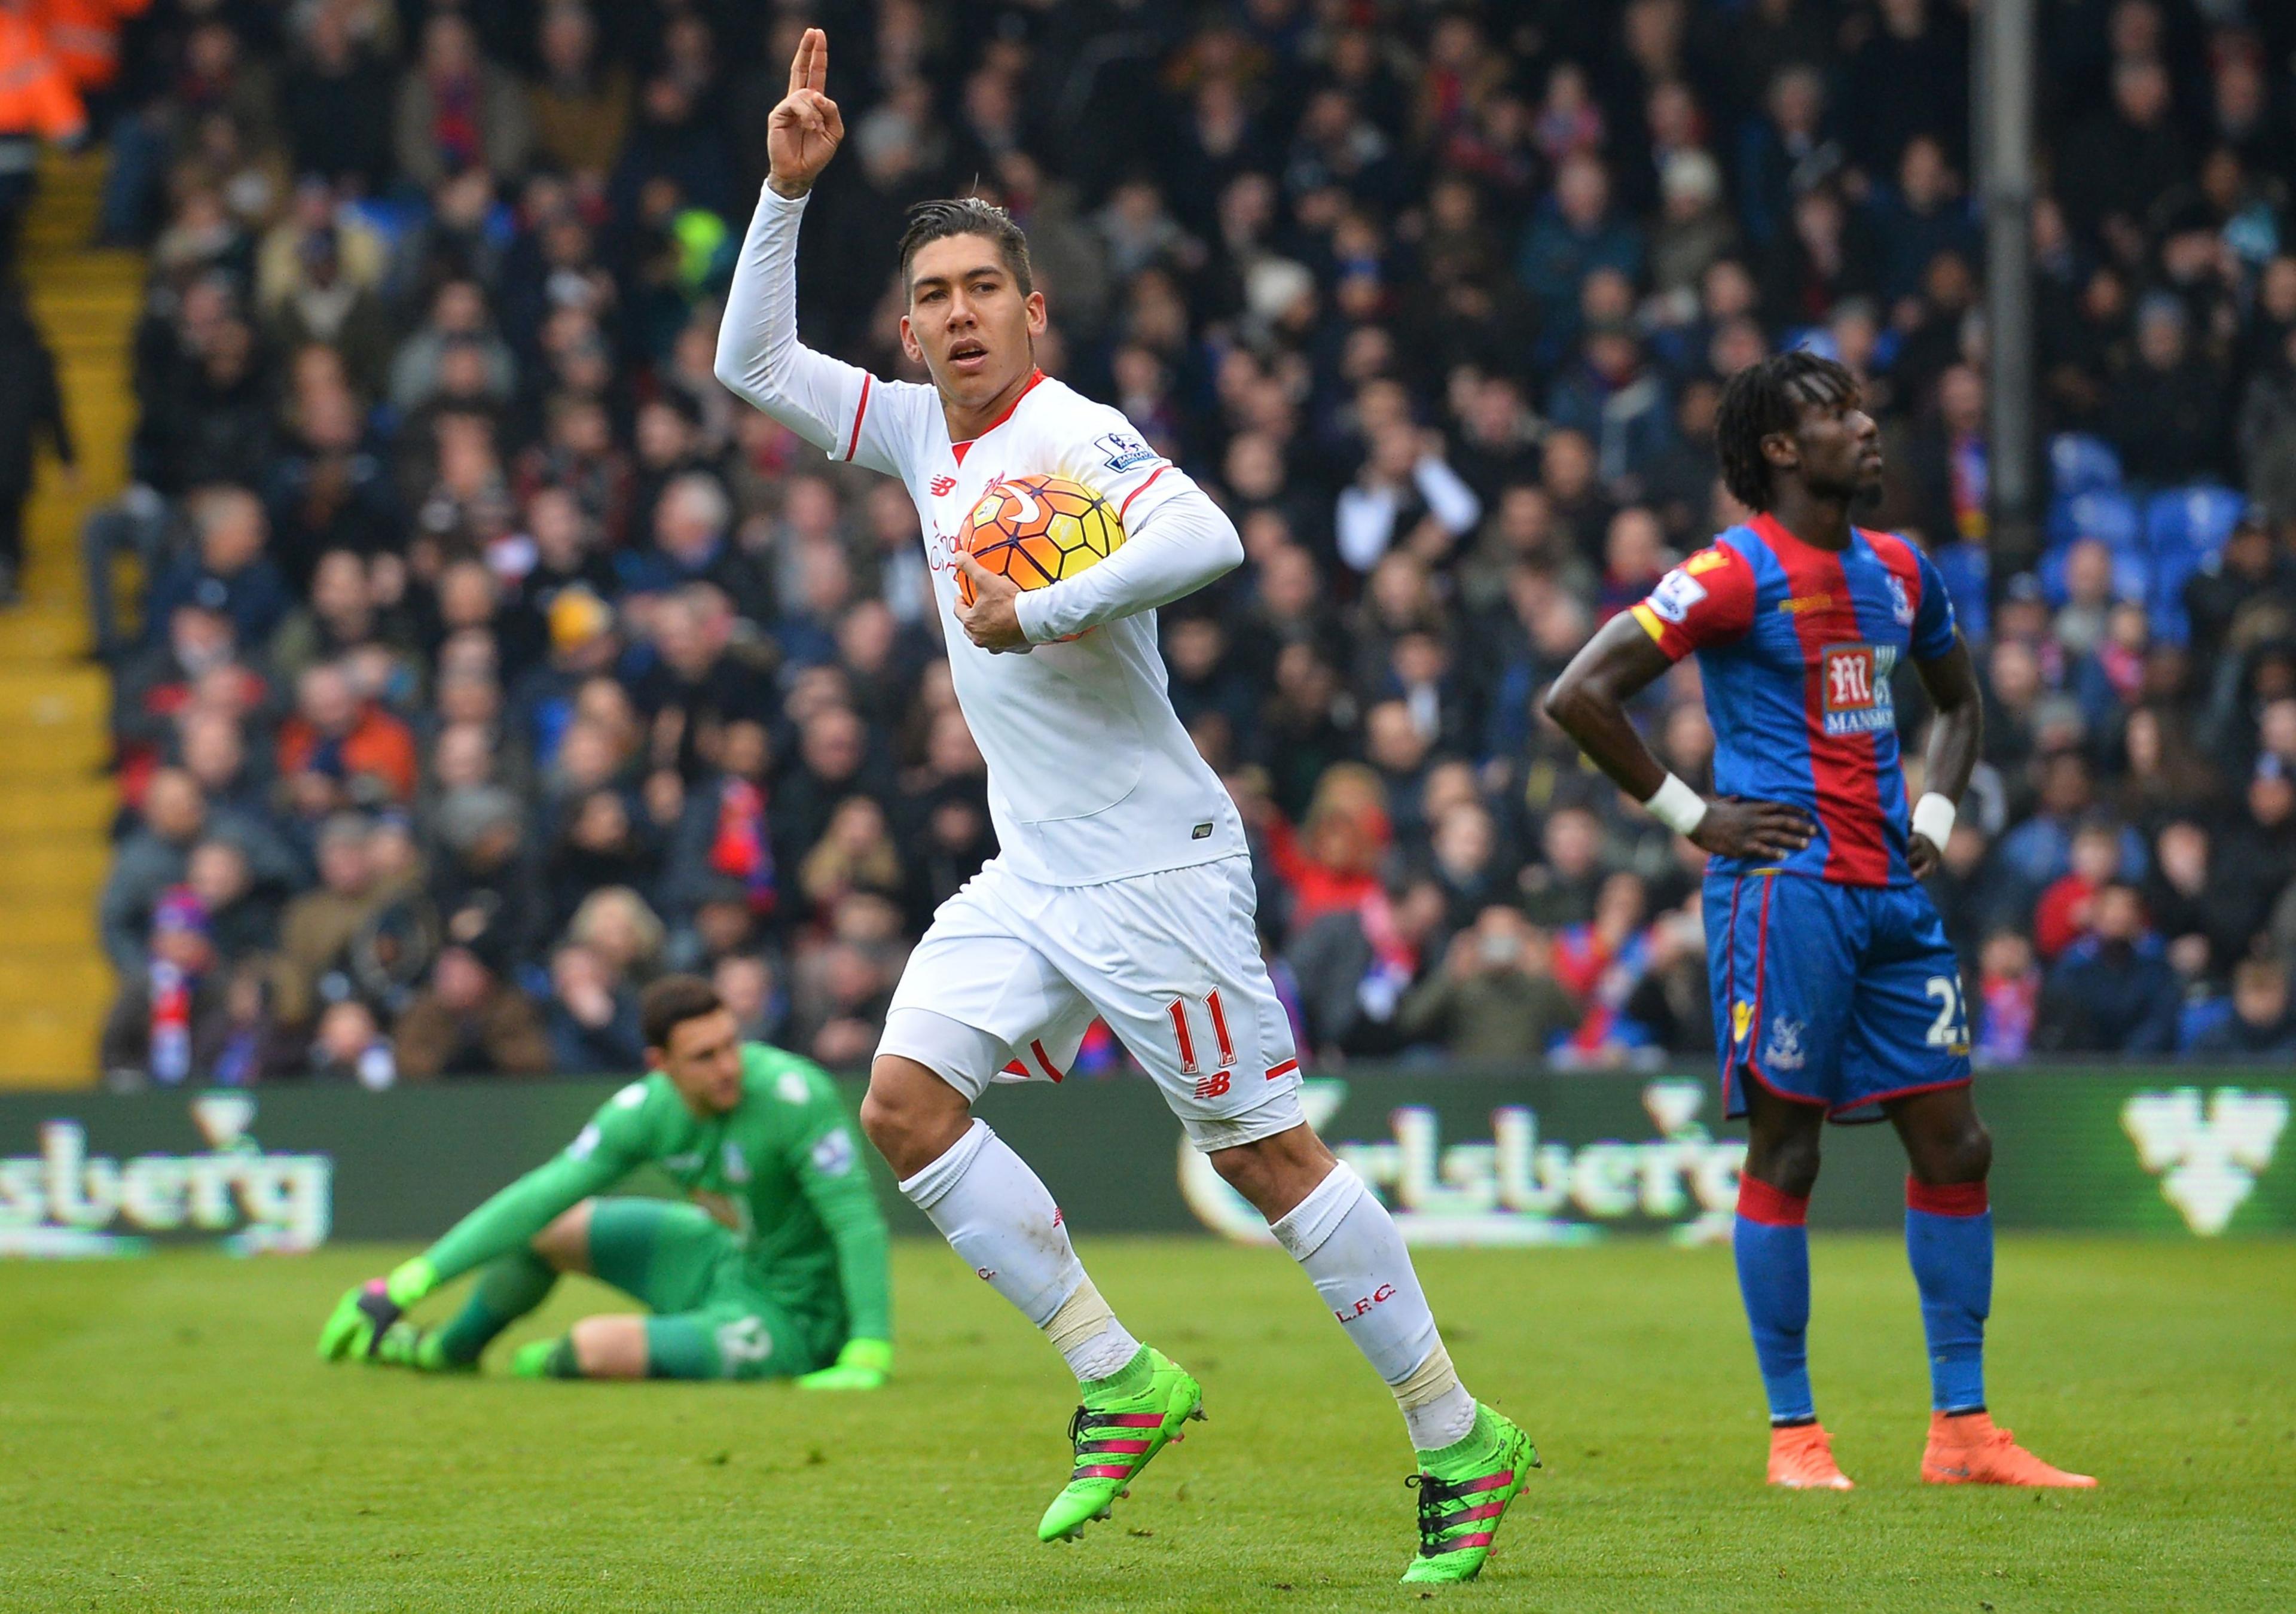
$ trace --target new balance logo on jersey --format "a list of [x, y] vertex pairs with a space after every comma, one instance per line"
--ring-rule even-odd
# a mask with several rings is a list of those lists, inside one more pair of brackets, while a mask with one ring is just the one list
[[1193, 1087], [1194, 1097], [1200, 1100], [1212, 1099], [1225, 1096], [1230, 1089], [1231, 1078], [1229, 1070], [1222, 1069], [1199, 1080]]
[[1392, 1298], [1396, 1291], [1393, 1284], [1382, 1283], [1370, 1295], [1357, 1299], [1349, 1307], [1335, 1307], [1332, 1312], [1336, 1319], [1344, 1325], [1362, 1317], [1379, 1305]]
[[945, 475], [931, 478], [928, 485], [930, 493], [935, 497], [943, 497], [952, 492], [956, 485], [955, 478]]
[[1894, 706], [1889, 682], [1896, 655], [1895, 647], [1856, 644], [1826, 646], [1821, 652], [1821, 676], [1824, 733], [1834, 735], [1876, 732], [1894, 726]]

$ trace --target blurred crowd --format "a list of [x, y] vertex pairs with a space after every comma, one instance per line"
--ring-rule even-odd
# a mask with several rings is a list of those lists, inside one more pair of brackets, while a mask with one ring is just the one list
[[[1720, 381], [1766, 351], [1808, 343], [1850, 365], [1886, 432], [1888, 487], [1866, 522], [1909, 533], [1948, 576], [1987, 687], [1985, 759], [1935, 887], [1965, 967], [1980, 1055], [2296, 1051], [2296, 8], [2261, 0], [2045, 0], [2041, 46], [2045, 191], [2033, 209], [2050, 507], [2045, 557], [2013, 575], [1990, 562], [1982, 239], [1972, 204], [1967, 0], [1540, 0], [1439, 6], [1398, 0], [0, 0], [0, 50], [62, 13], [111, 19], [117, 50], [81, 99], [110, 159], [104, 230], [151, 252], [130, 492], [85, 533], [98, 639], [117, 674], [119, 843], [101, 922], [124, 986], [102, 1050], [107, 1069], [161, 1081], [628, 1070], [639, 1061], [634, 989], [669, 968], [710, 972], [749, 1030], [846, 1069], [865, 1061], [907, 943], [993, 848], [978, 752], [952, 700], [913, 509], [898, 485], [827, 463], [714, 382], [715, 324], [798, 29], [824, 24], [849, 137], [808, 214], [799, 298], [808, 341], [901, 376], [892, 242], [913, 201], [978, 188], [1026, 226], [1052, 316], [1041, 365], [1118, 406], [1232, 511], [1248, 563], [1162, 619], [1173, 700], [1252, 827], [1267, 954], [1314, 1059], [1546, 1056], [1595, 1068], [1711, 1056], [1694, 852], [1620, 799], [1536, 713], [1538, 694], [1592, 631], [1737, 512], [1717, 487], [1710, 432]], [[1641, 709], [1665, 761], [1702, 783], [1712, 741], [1685, 664]], [[1915, 741], [1927, 716], [1911, 683], [1898, 707]]]

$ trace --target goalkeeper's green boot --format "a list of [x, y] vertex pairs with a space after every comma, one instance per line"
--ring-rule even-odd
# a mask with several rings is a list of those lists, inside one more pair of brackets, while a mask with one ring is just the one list
[[1474, 1579], [1483, 1566], [1505, 1510], [1528, 1480], [1529, 1470], [1539, 1466], [1537, 1452], [1526, 1434], [1504, 1415], [1479, 1404], [1474, 1425], [1468, 1436], [1452, 1446], [1420, 1454], [1421, 1471], [1406, 1481], [1418, 1489], [1419, 1552], [1402, 1577], [1403, 1584], [1456, 1584]]
[[1076, 1462], [1070, 1480], [1046, 1510], [1039, 1524], [1040, 1541], [1079, 1540], [1088, 1520], [1110, 1518], [1113, 1501], [1125, 1495], [1130, 1483], [1165, 1445], [1185, 1438], [1180, 1429], [1189, 1419], [1203, 1420], [1201, 1387], [1193, 1377], [1154, 1349], [1144, 1347], [1127, 1367], [1109, 1379], [1092, 1382], [1072, 1417], [1069, 1430]]
[[429, 1372], [475, 1372], [479, 1369], [477, 1361], [461, 1362], [447, 1357], [443, 1349], [444, 1331], [401, 1320], [390, 1324], [379, 1338], [369, 1359], [375, 1363]]

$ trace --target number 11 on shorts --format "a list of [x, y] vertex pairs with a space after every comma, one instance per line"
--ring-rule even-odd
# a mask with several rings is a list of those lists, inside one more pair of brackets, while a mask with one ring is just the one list
[[[1216, 1040], [1218, 1056], [1216, 1080], [1223, 1091], [1228, 1080], [1225, 1073], [1234, 1066], [1236, 1055], [1219, 995], [1216, 989], [1204, 999], [1204, 1005]], [[1166, 1009], [1172, 1025], [1183, 1075], [1197, 1075], [1201, 1070], [1190, 1024], [1187, 1000], [1177, 997], [1168, 1003]], [[1201, 1096], [1218, 1096], [1214, 1092]]]

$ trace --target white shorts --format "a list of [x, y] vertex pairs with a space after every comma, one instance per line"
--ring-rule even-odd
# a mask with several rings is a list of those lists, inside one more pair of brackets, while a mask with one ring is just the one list
[[1207, 1152], [1252, 1142], [1301, 1124], [1299, 1066], [1290, 1022], [1259, 954], [1250, 858], [1237, 856], [1086, 887], [1032, 882], [993, 861], [942, 905], [907, 963], [892, 1000], [879, 1052], [917, 1060], [974, 1101], [993, 1080], [1062, 1080], [1094, 1017], [1101, 1017], [1159, 1085], [1194, 1146]]

